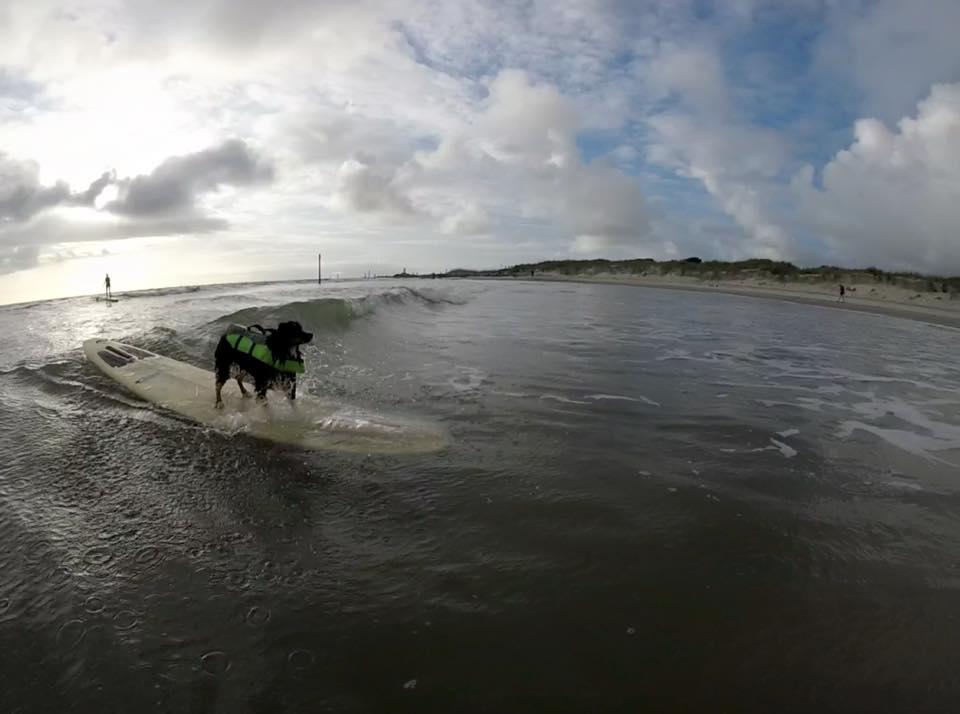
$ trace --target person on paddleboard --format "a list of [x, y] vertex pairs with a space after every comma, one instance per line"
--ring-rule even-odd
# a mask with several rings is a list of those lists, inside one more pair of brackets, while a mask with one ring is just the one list
[[105, 295], [107, 300], [111, 299], [112, 295], [111, 294], [111, 282], [109, 274], [106, 274], [104, 283], [105, 287]]

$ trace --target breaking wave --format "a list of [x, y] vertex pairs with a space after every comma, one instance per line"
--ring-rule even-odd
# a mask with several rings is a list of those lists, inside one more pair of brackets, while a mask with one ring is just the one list
[[322, 298], [314, 300], [296, 301], [283, 304], [251, 307], [228, 313], [209, 322], [207, 328], [219, 329], [231, 323], [272, 325], [284, 321], [297, 321], [307, 330], [318, 332], [347, 329], [354, 321], [368, 316], [382, 308], [396, 308], [411, 306], [433, 308], [463, 303], [431, 291], [403, 287], [380, 293], [353, 298]]

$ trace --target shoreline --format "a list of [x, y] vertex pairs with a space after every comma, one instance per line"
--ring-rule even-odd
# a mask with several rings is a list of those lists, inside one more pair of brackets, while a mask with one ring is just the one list
[[565, 276], [553, 274], [546, 274], [530, 277], [485, 276], [478, 278], [484, 280], [522, 280], [528, 282], [547, 282], [613, 285], [707, 293], [716, 293], [773, 300], [894, 317], [923, 322], [949, 328], [960, 329], [960, 306], [955, 310], [912, 304], [894, 300], [888, 302], [871, 298], [853, 297], [848, 293], [844, 302], [838, 302], [836, 294], [752, 285], [737, 286], [725, 285], [721, 280], [716, 287], [697, 282], [688, 282], [676, 280], [652, 280], [629, 276], [604, 275], [592, 276]]

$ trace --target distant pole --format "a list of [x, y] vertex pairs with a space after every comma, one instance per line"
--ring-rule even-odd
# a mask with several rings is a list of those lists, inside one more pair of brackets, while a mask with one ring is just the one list
[[322, 284], [322, 254], [318, 252], [318, 285]]

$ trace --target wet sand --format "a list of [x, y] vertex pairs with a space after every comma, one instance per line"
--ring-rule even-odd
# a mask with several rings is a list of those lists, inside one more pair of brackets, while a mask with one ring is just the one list
[[843, 302], [838, 302], [838, 292], [830, 292], [827, 285], [817, 284], [809, 285], [790, 283], [783, 286], [771, 281], [744, 280], [740, 281], [702, 281], [694, 278], [686, 279], [680, 276], [642, 276], [607, 274], [567, 276], [558, 274], [544, 274], [529, 278], [492, 278], [500, 280], [516, 280], [607, 284], [702, 292], [720, 293], [792, 302], [836, 309], [864, 312], [920, 321], [947, 327], [960, 328], [960, 300], [952, 301], [947, 296], [934, 293], [920, 293], [892, 286], [856, 284], [852, 293], [848, 291]]

